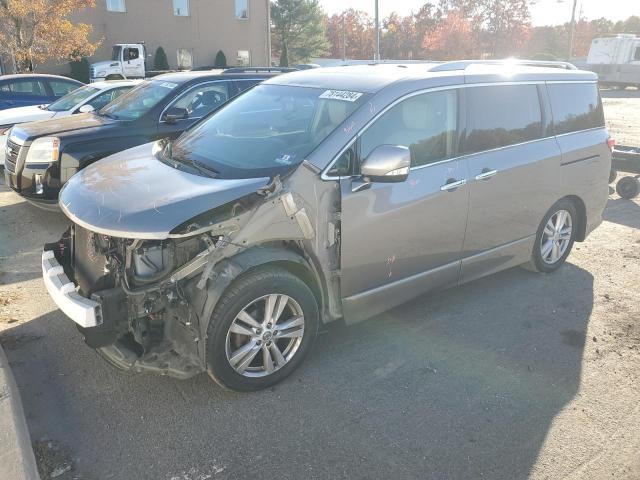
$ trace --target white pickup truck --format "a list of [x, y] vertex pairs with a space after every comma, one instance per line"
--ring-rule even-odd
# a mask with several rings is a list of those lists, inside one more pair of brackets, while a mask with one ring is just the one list
[[113, 46], [111, 60], [94, 63], [90, 65], [90, 82], [94, 82], [106, 80], [129, 79], [140, 79], [148, 77], [145, 64], [146, 50], [144, 43], [133, 43], [131, 44], [117, 44]]
[[632, 34], [618, 34], [614, 36], [597, 38], [592, 41], [588, 55], [586, 68], [597, 73], [601, 84], [614, 87], [640, 86], [640, 37]]

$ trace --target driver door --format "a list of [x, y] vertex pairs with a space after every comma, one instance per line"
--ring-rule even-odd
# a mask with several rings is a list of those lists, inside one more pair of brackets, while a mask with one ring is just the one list
[[345, 318], [349, 321], [356, 321], [380, 313], [434, 288], [455, 285], [458, 280], [467, 217], [469, 192], [467, 184], [468, 168], [466, 159], [455, 159], [458, 137], [458, 94], [456, 90], [445, 90], [416, 95], [402, 101], [383, 113], [359, 138], [359, 156], [361, 163], [379, 145], [400, 145], [409, 147], [411, 154], [411, 168], [407, 180], [400, 183], [365, 183], [357, 174], [341, 178], [342, 209], [341, 222], [341, 288]]
[[[229, 97], [231, 80], [222, 80], [199, 84], [190, 88], [175, 99], [163, 110], [158, 127], [158, 138], [176, 138], [185, 130], [194, 123], [210, 113], [226, 102]], [[178, 115], [183, 114], [182, 118], [171, 120], [167, 119], [170, 114]]]

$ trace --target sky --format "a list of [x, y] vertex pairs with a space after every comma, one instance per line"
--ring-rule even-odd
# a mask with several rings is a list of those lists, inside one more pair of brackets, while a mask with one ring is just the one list
[[[597, 18], [604, 17], [614, 21], [623, 20], [632, 15], [640, 15], [640, 0], [578, 0], [576, 11], [576, 18], [582, 11], [582, 16], [590, 20]], [[538, 0], [530, 7], [532, 18], [533, 26], [561, 24], [570, 21], [573, 0]], [[416, 11], [425, 3], [430, 2], [437, 4], [437, 0], [379, 0], [380, 19], [395, 11], [401, 15], [407, 15], [412, 11]], [[329, 15], [340, 12], [347, 7], [366, 11], [374, 16], [374, 0], [350, 0], [346, 6], [344, 0], [318, 0], [322, 7]]]

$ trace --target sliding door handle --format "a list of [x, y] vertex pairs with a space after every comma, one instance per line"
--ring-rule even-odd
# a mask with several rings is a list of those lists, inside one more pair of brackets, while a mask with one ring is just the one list
[[498, 171], [496, 170], [491, 170], [484, 168], [481, 173], [475, 176], [475, 180], [483, 180], [488, 179], [492, 177], [498, 173]]
[[441, 191], [451, 191], [456, 189], [466, 184], [466, 179], [461, 180], [449, 179], [445, 184], [440, 187]]

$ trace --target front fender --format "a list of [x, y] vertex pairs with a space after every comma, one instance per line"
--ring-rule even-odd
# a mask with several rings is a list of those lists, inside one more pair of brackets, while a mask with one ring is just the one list
[[[325, 292], [324, 283], [318, 273], [313, 267], [300, 253], [283, 247], [270, 245], [254, 246], [231, 257], [225, 258], [216, 264], [210, 275], [206, 288], [201, 290], [196, 286], [200, 279], [199, 275], [189, 281], [185, 289], [188, 298], [197, 312], [199, 320], [200, 338], [204, 340], [212, 314], [219, 299], [232, 282], [241, 275], [251, 270], [268, 265], [278, 265], [298, 276], [309, 285], [317, 299], [319, 308], [321, 311]], [[199, 350], [202, 360], [205, 361], [205, 348], [206, 342], [203, 341]]]

